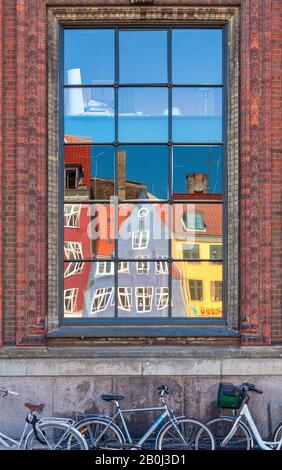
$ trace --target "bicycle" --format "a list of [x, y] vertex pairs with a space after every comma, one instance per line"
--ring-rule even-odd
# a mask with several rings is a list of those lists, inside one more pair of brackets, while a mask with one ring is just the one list
[[[134, 450], [142, 449], [143, 446], [162, 423], [164, 423], [158, 432], [155, 442], [155, 449], [159, 450], [166, 449], [207, 450], [213, 450], [215, 447], [214, 437], [208, 427], [199, 421], [182, 416], [176, 417], [173, 411], [166, 403], [166, 397], [169, 393], [169, 388], [165, 385], [161, 385], [158, 390], [160, 396], [161, 406], [157, 407], [139, 408], [121, 409], [119, 402], [123, 400], [125, 396], [115, 395], [101, 395], [101, 399], [107, 402], [114, 402], [116, 408], [116, 412], [112, 417], [105, 415], [99, 415], [84, 419], [77, 423], [76, 427], [84, 436], [90, 449], [117, 450], [125, 449]], [[134, 444], [123, 414], [148, 412], [149, 411], [162, 411], [161, 414], [146, 431], [144, 435]], [[122, 428], [115, 423], [119, 418], [120, 419]]]
[[216, 448], [223, 450], [252, 450], [256, 441], [259, 448], [263, 450], [282, 450], [282, 423], [277, 427], [273, 437], [273, 441], [267, 441], [263, 439], [253, 419], [250, 411], [248, 405], [250, 398], [249, 392], [264, 393], [253, 384], [245, 382], [239, 386], [228, 383], [223, 383], [219, 385], [218, 400], [218, 406], [221, 408], [229, 408], [233, 410], [233, 416], [223, 416], [209, 421], [205, 424], [211, 429], [216, 441]]
[[[74, 426], [74, 421], [67, 418], [53, 418], [46, 417], [39, 419], [36, 415], [42, 413], [45, 406], [44, 404], [35, 405], [31, 403], [25, 403], [24, 406], [29, 410], [25, 420], [25, 424], [19, 440], [14, 439], [0, 431], [0, 444], [11, 449], [36, 450], [88, 450], [87, 444], [83, 436], [77, 430]], [[9, 395], [17, 396], [19, 393], [4, 389], [0, 389], [0, 393], [3, 399]], [[29, 425], [32, 429], [28, 432]]]

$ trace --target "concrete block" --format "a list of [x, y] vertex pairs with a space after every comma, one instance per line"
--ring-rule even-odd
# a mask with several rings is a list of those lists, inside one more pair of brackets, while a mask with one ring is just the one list
[[197, 375], [220, 376], [221, 370], [221, 361], [218, 359], [209, 360], [198, 358], [160, 358], [152, 359], [148, 358], [143, 360], [143, 375], [166, 375], [170, 376], [172, 375], [176, 376]]

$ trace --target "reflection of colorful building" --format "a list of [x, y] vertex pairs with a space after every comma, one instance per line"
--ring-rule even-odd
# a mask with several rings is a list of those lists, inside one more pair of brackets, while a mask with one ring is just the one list
[[[64, 149], [65, 171], [65, 195], [64, 216], [64, 253], [65, 259], [72, 260], [68, 263], [64, 263], [64, 310], [66, 316], [77, 316], [82, 315], [84, 300], [85, 285], [87, 286], [91, 267], [91, 263], [84, 262], [80, 260], [92, 258], [91, 240], [88, 236], [87, 229], [89, 222], [88, 204], [84, 204], [89, 200], [91, 184], [90, 173], [90, 147], [84, 144], [72, 146], [65, 145]], [[72, 143], [77, 143], [77, 139], [73, 136], [65, 135], [65, 144]], [[81, 204], [67, 204], [68, 199], [73, 200], [81, 201]], [[88, 143], [90, 139], [85, 139], [84, 143]]]
[[[183, 194], [174, 196], [175, 200], [180, 199], [188, 202], [175, 205], [174, 239], [172, 246], [173, 257], [179, 259], [184, 259], [193, 260], [190, 262], [177, 262], [178, 269], [181, 273], [183, 293], [185, 299], [187, 316], [192, 317], [218, 317], [222, 316], [222, 263], [218, 260], [222, 260], [222, 212], [221, 195], [200, 194]], [[213, 199], [212, 203], [203, 203], [207, 199]], [[193, 200], [202, 201], [193, 203]]]
[[[118, 257], [127, 261], [120, 261], [117, 267], [118, 273], [118, 286], [117, 297], [119, 317], [167, 317], [168, 313], [169, 293], [169, 268], [166, 259], [168, 255], [168, 236], [166, 219], [167, 211], [162, 212], [160, 204], [144, 204], [140, 203], [127, 205], [119, 210], [119, 228]], [[114, 278], [114, 263], [110, 261], [113, 257], [113, 245], [111, 241], [99, 238], [96, 244], [96, 257], [105, 260], [94, 263], [91, 272], [87, 292], [85, 298], [85, 305], [84, 314], [97, 317], [113, 317], [115, 305]], [[172, 273], [172, 288], [175, 294], [175, 302], [173, 306], [180, 316], [185, 314], [183, 299], [181, 294], [179, 272], [175, 266]], [[98, 216], [99, 222], [112, 219], [105, 206], [101, 206], [101, 210]], [[147, 196], [142, 192], [139, 197], [143, 199]], [[148, 261], [153, 259], [157, 261]]]
[[[114, 193], [114, 181], [109, 178], [91, 177], [91, 150], [89, 146], [78, 143], [74, 136], [65, 136], [65, 143], [75, 142], [79, 144], [70, 148], [65, 144], [65, 185], [64, 240], [65, 258], [72, 261], [65, 264], [65, 315], [70, 316], [80, 316], [113, 317], [115, 306], [114, 278], [115, 270], [113, 260], [115, 247], [114, 238], [114, 226], [115, 210], [114, 205], [104, 204], [87, 204], [88, 199], [93, 198], [102, 200], [109, 199]], [[121, 261], [117, 267], [118, 273], [118, 287], [117, 296], [119, 316], [137, 317], [146, 315], [151, 316], [167, 317], [169, 297], [168, 264], [164, 259], [168, 256], [168, 215], [166, 205], [152, 204], [143, 204], [128, 204], [120, 206], [118, 219], [119, 229], [118, 256], [133, 261]], [[145, 185], [137, 182], [127, 181], [125, 175], [126, 169], [124, 152], [120, 152], [119, 167], [119, 198], [144, 199], [155, 198], [147, 194]], [[181, 294], [179, 272], [175, 265], [172, 270], [172, 289], [174, 294], [173, 311], [177, 312], [177, 316], [185, 315], [184, 301]], [[68, 199], [81, 201], [81, 204], [67, 204]], [[83, 259], [96, 259], [92, 262], [84, 262]], [[145, 259], [156, 259], [155, 263]]]
[[[169, 266], [166, 260], [168, 256], [168, 204], [157, 204], [154, 195], [148, 193], [143, 182], [126, 181], [126, 152], [119, 152], [118, 170], [119, 199], [140, 199], [138, 204], [120, 205], [118, 220], [118, 258], [133, 261], [121, 261], [117, 267], [118, 281], [118, 291], [115, 297], [115, 265], [113, 261], [115, 246], [114, 222], [116, 214], [114, 205], [106, 204], [87, 204], [89, 199], [108, 200], [114, 195], [114, 179], [91, 176], [91, 147], [83, 144], [89, 143], [89, 139], [77, 142], [75, 137], [66, 135], [65, 144], [76, 142], [76, 146], [65, 145], [65, 259], [72, 260], [65, 264], [65, 314], [79, 316], [113, 317], [117, 299], [119, 316], [167, 316], [169, 296]], [[207, 179], [201, 175], [201, 189], [198, 182], [198, 174], [190, 174], [188, 180], [188, 194], [174, 194], [174, 215], [172, 253], [172, 258], [177, 259], [172, 265], [172, 316], [177, 317], [185, 316], [194, 317], [222, 317], [222, 231], [222, 206], [221, 195], [207, 193], [206, 189]], [[142, 204], [142, 200], [152, 200], [152, 204]], [[68, 200], [76, 200], [76, 204], [67, 204]], [[178, 204], [177, 200], [187, 201]], [[208, 199], [213, 203], [204, 202]]]

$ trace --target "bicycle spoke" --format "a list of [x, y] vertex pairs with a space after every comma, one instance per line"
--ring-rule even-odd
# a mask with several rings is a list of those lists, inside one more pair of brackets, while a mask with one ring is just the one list
[[[212, 438], [206, 428], [198, 422], [186, 419], [182, 419], [170, 425], [163, 433], [161, 437], [161, 449], [175, 449], [198, 450], [211, 449], [213, 443]], [[177, 429], [174, 428], [177, 426]]]
[[98, 418], [93, 418], [85, 421], [79, 425], [78, 430], [82, 433], [88, 444], [89, 448], [108, 450], [116, 450], [121, 448], [121, 444], [123, 441], [119, 434], [113, 426], [107, 422], [103, 421]]

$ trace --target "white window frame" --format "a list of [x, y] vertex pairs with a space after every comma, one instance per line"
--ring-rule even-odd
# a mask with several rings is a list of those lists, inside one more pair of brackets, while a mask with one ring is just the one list
[[118, 266], [118, 273], [129, 273], [129, 262], [127, 261], [119, 261]]
[[[77, 305], [76, 302], [77, 302], [78, 288], [68, 288], [64, 290], [64, 313], [67, 314], [71, 314], [75, 313]], [[66, 309], [66, 303], [67, 301], [70, 302], [71, 307], [69, 308], [71, 309]]]
[[162, 258], [164, 257], [157, 257], [157, 259], [155, 263], [155, 274], [158, 275], [167, 275], [169, 274], [168, 263], [167, 261]]
[[65, 204], [64, 207], [64, 227], [73, 228], [80, 228], [80, 224], [81, 204]]
[[[185, 215], [187, 218], [187, 224], [186, 224], [183, 216], [181, 219], [181, 221], [183, 226], [186, 231], [195, 232], [197, 231], [202, 232], [206, 232], [206, 228], [203, 214], [199, 211], [188, 211]], [[201, 229], [197, 228], [196, 227], [196, 215], [199, 214], [200, 214], [202, 218], [204, 228]], [[189, 214], [194, 214], [195, 218], [195, 227], [192, 228], [188, 227], [188, 218]]]
[[81, 273], [84, 265], [84, 263], [80, 261], [76, 262], [74, 261], [83, 259], [83, 255], [81, 243], [80, 242], [66, 241], [64, 243], [64, 251], [66, 259], [70, 261], [64, 272], [64, 277], [67, 277], [72, 275], [79, 274]]
[[130, 287], [118, 287], [118, 307], [120, 310], [129, 311], [131, 310], [132, 302], [132, 288]]
[[110, 261], [97, 261], [96, 263], [96, 267], [95, 276], [97, 277], [101, 276], [114, 275], [114, 262]]
[[146, 261], [145, 259], [149, 257], [147, 256], [148, 257], [143, 256], [142, 259], [144, 259], [144, 261], [136, 261], [136, 271], [137, 275], [148, 275], [150, 271], [150, 265], [149, 261]]
[[[151, 312], [152, 308], [153, 301], [154, 289], [153, 287], [145, 286], [138, 286], [140, 287], [135, 287], [135, 293], [136, 311], [139, 313], [146, 313]], [[138, 302], [141, 298], [142, 302], [141, 309]], [[146, 300], [148, 300], [149, 298], [149, 304], [147, 308], [146, 304]], [[146, 292], [149, 291], [150, 293]]]
[[[113, 293], [114, 288], [112, 287], [107, 287], [103, 288], [97, 288], [94, 292], [93, 298], [92, 299], [90, 311], [90, 315], [94, 315], [101, 312], [106, 310], [107, 308]], [[97, 309], [93, 310], [94, 303], [97, 299], [98, 301]]]
[[149, 230], [137, 230], [132, 232], [132, 249], [135, 250], [140, 250], [147, 249], [149, 241], [150, 235]]
[[155, 300], [155, 304], [157, 308], [157, 310], [162, 310], [168, 307], [169, 305], [169, 290], [168, 286], [163, 286], [161, 287], [156, 287]]

